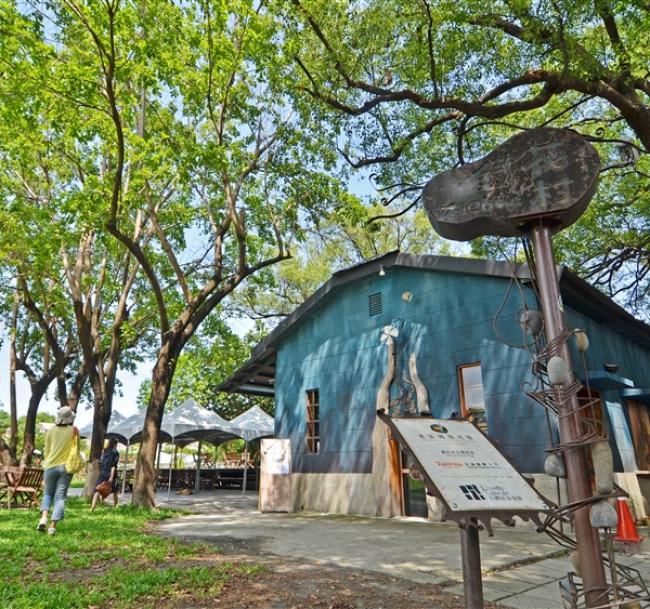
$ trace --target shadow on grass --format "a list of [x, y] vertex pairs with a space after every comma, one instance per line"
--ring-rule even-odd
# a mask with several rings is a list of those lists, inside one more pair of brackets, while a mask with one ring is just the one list
[[147, 529], [150, 522], [183, 514], [177, 510], [164, 509], [151, 511], [130, 506], [90, 511], [88, 501], [78, 498], [69, 498], [66, 503], [65, 519], [59, 523], [56, 536], [49, 536], [36, 530], [39, 515], [38, 508], [0, 510], [0, 571], [3, 581], [0, 590], [0, 608], [5, 609], [77, 609], [109, 606], [115, 609], [159, 606], [161, 600], [189, 594], [200, 597], [217, 595], [225, 582], [250, 569], [235, 569], [216, 554], [214, 549], [198, 544], [189, 544], [148, 534]]

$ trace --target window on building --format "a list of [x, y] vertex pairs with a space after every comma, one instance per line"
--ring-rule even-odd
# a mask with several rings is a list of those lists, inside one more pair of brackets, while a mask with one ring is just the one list
[[307, 452], [315, 454], [319, 452], [320, 441], [319, 418], [319, 389], [313, 389], [306, 392], [307, 406]]
[[469, 364], [458, 366], [458, 374], [459, 390], [462, 414], [466, 417], [472, 415], [482, 430], [487, 431], [487, 426], [481, 367], [480, 362]]

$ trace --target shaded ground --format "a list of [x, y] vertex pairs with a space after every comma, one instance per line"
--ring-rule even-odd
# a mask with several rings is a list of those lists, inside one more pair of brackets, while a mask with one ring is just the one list
[[[440, 586], [417, 583], [372, 572], [315, 563], [307, 564], [275, 557], [225, 554], [220, 560], [232, 562], [234, 577], [224, 584], [218, 596], [206, 598], [184, 594], [182, 598], [159, 599], [156, 605], [157, 609], [305, 609], [464, 609], [463, 598], [446, 593]], [[242, 575], [238, 567], [251, 563], [263, 566], [259, 572]], [[498, 608], [496, 604], [486, 603], [485, 608]]]
[[[463, 599], [444, 592], [438, 586], [416, 583], [368, 572], [324, 566], [288, 564], [282, 560], [268, 566], [266, 572], [248, 577], [248, 586], [239, 582], [235, 585], [226, 585], [213, 606], [227, 609], [402, 609], [462, 609], [464, 605]], [[497, 605], [485, 605], [493, 608]]]
[[[463, 608], [462, 565], [457, 527], [411, 519], [387, 519], [310, 513], [282, 514], [259, 513], [256, 495], [216, 491], [185, 497], [163, 494], [156, 497], [159, 505], [189, 511], [192, 515], [156, 522], [151, 532], [181, 540], [196, 542], [218, 550], [219, 554], [205, 553], [204, 558], [216, 561], [232, 561], [231, 571], [236, 577], [219, 590], [214, 588], [202, 599], [196, 594], [176, 605], [169, 599], [155, 605], [155, 609], [204, 609], [215, 607], [229, 609], [388, 609]], [[533, 526], [521, 525], [515, 528], [497, 527], [494, 537], [481, 534], [481, 553], [484, 597], [502, 605], [485, 603], [485, 607], [508, 607], [516, 609], [556, 609], [562, 605], [558, 583], [572, 567], [570, 561], [551, 539], [536, 532]], [[650, 582], [650, 542], [633, 556], [618, 556], [619, 562], [637, 568]], [[256, 564], [264, 566], [262, 571], [249, 569]]]

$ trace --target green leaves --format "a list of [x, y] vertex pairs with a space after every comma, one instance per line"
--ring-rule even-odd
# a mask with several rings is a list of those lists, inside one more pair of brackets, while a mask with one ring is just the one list
[[[628, 140], [643, 157], [650, 149], [650, 82], [647, 69], [650, 57], [644, 36], [650, 24], [649, 7], [635, 2], [531, 2], [527, 0], [441, 2], [390, 0], [340, 4], [318, 0], [294, 0], [286, 10], [289, 32], [284, 42], [300, 68], [296, 97], [303, 120], [325, 135], [353, 169], [372, 172], [379, 186], [416, 185], [404, 205], [416, 199], [424, 183], [436, 173], [479, 158], [519, 130], [542, 125], [574, 129], [594, 141], [607, 165], [618, 164], [616, 148]], [[613, 229], [606, 239], [589, 240], [594, 245], [587, 254], [576, 239], [564, 238], [565, 256], [611, 294], [628, 295], [626, 303], [635, 308], [648, 293], [648, 246], [634, 231]], [[647, 227], [647, 213], [628, 200], [620, 207], [627, 190], [622, 179], [605, 177], [595, 210], [600, 223], [613, 214], [620, 226]], [[628, 162], [629, 179], [646, 185], [647, 173]], [[626, 242], [636, 253], [622, 261]], [[607, 272], [607, 279], [596, 279], [597, 268]]]

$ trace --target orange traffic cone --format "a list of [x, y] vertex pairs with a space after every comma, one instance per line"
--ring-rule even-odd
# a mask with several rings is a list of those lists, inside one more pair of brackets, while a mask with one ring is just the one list
[[618, 521], [616, 536], [614, 537], [614, 541], [625, 542], [640, 542], [642, 538], [639, 535], [636, 529], [633, 518], [626, 500], [623, 496], [617, 499], [616, 509]]

